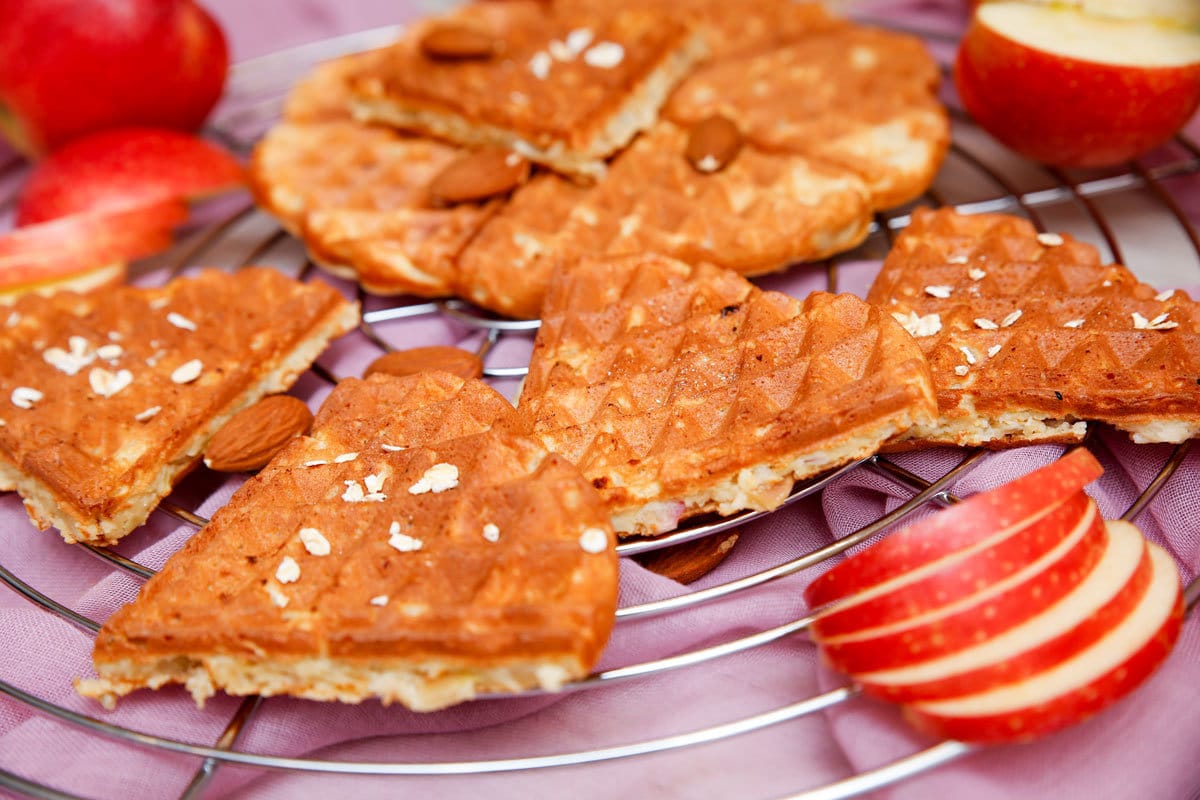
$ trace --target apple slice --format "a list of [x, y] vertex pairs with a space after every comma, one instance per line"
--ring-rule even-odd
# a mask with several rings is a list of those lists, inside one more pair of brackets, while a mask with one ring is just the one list
[[868, 591], [877, 585], [965, 550], [1022, 529], [1032, 521], [1049, 513], [1056, 503], [1075, 494], [1103, 473], [1103, 468], [1085, 448], [1077, 448], [1055, 462], [990, 491], [980, 493], [911, 526], [895, 533], [839, 564], [814, 580], [804, 592], [809, 608], [818, 608], [851, 595]]
[[82, 290], [122, 279], [126, 262], [166, 249], [171, 243], [171, 228], [186, 219], [187, 209], [180, 200], [160, 200], [150, 204], [107, 211], [78, 214], [49, 222], [17, 229], [0, 236], [0, 294], [6, 298], [29, 291], [46, 292], [68, 287]]
[[1088, 511], [1066, 535], [1061, 536], [1057, 545], [1042, 557], [1028, 562], [1019, 570], [960, 600], [901, 621], [819, 641], [824, 660], [837, 669], [851, 674], [903, 667], [959, 651], [1021, 625], [1079, 585], [1103, 557], [1108, 541], [1103, 522], [1094, 503], [1089, 503]]
[[1170, 556], [1154, 544], [1148, 543], [1152, 572], [1148, 588], [1131, 612], [1093, 643], [1049, 669], [1035, 673], [1024, 680], [966, 696], [905, 706], [904, 715], [915, 727], [935, 735], [964, 741], [993, 743], [1026, 740], [1048, 734], [1093, 715], [1136, 688], [1165, 659], [1178, 636], [1182, 620], [1183, 604], [1179, 572]]
[[954, 79], [964, 107], [977, 123], [1007, 146], [1034, 160], [1067, 167], [1105, 166], [1128, 160], [1161, 144], [1182, 127], [1200, 105], [1200, 31], [1158, 19], [1113, 17], [1105, 13], [1032, 2], [989, 2], [979, 6], [961, 42], [955, 66]]
[[810, 630], [815, 638], [824, 639], [902, 621], [962, 599], [1003, 579], [1049, 552], [1089, 512], [1090, 500], [1082, 491], [1048, 506], [1044, 515], [1029, 520], [1027, 524], [1003, 530], [977, 544], [837, 602], [821, 613]]
[[215, 145], [190, 134], [150, 128], [124, 128], [99, 132], [71, 142], [35, 165], [22, 191], [17, 210], [17, 226], [29, 225], [80, 213], [141, 205], [169, 199], [198, 199], [238, 188], [244, 183], [242, 166], [229, 153]]
[[867, 693], [895, 702], [908, 703], [968, 695], [1022, 680], [1064, 661], [1098, 640], [1127, 616], [1146, 592], [1152, 573], [1150, 553], [1143, 538], [1130, 526], [1108, 523], [1109, 543], [1100, 562], [1069, 594], [1020, 625], [957, 653], [899, 668], [857, 674], [855, 678]]

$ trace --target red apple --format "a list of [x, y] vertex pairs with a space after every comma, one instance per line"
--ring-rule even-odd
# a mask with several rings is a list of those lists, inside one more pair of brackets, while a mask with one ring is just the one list
[[1147, 590], [1131, 612], [1094, 643], [1052, 667], [1020, 681], [962, 697], [904, 706], [905, 716], [915, 727], [938, 736], [974, 742], [1002, 742], [1028, 740], [1081, 721], [1106, 707], [1139, 686], [1168, 655], [1180, 630], [1183, 607], [1179, 573], [1171, 557], [1157, 546], [1148, 543], [1153, 572]]
[[1047, 514], [1031, 521], [1027, 526], [1010, 528], [976, 546], [958, 551], [948, 558], [930, 563], [863, 592], [843, 599], [818, 616], [811, 629], [815, 638], [824, 639], [905, 620], [965, 598], [1011, 575], [1051, 551], [1088, 512], [1095, 516], [1094, 505], [1085, 493], [1079, 492], [1047, 508]]
[[118, 283], [124, 276], [124, 265], [129, 261], [166, 249], [171, 243], [171, 228], [186, 219], [188, 209], [179, 199], [169, 199], [136, 206], [83, 213], [14, 230], [0, 236], [0, 298], [7, 300], [16, 295], [31, 291], [47, 292], [65, 288], [83, 290], [107, 283]]
[[1182, 127], [1200, 105], [1200, 33], [1181, 24], [1163, 24], [1160, 19], [1120, 18], [1067, 7], [1030, 2], [986, 2], [978, 7], [959, 47], [954, 80], [965, 108], [978, 124], [1010, 148], [1034, 160], [1066, 167], [1104, 166], [1128, 160], [1164, 142]]
[[1094, 643], [1124, 619], [1144, 596], [1152, 575], [1150, 551], [1136, 529], [1119, 523], [1109, 523], [1109, 543], [1099, 564], [1070, 593], [1016, 627], [956, 653], [907, 666], [855, 675], [866, 693], [895, 702], [908, 703], [969, 695], [1022, 680], [1056, 665]]
[[209, 14], [192, 0], [0, 0], [0, 127], [21, 151], [31, 154], [49, 151], [80, 135], [111, 127], [138, 125], [196, 130], [220, 97], [229, 64], [225, 36]]
[[99, 132], [75, 140], [36, 164], [22, 189], [17, 210], [17, 225], [29, 225], [82, 212], [133, 206], [170, 198], [198, 199], [238, 187], [243, 183], [242, 167], [233, 156], [217, 146], [192, 135], [171, 130], [140, 128], [126, 128]]
[[813, 581], [804, 592], [809, 608], [818, 608], [854, 594], [865, 592], [875, 586], [958, 552], [1022, 529], [1035, 519], [1045, 515], [1060, 501], [1075, 494], [1104, 472], [1102, 467], [1085, 448], [1077, 448], [1055, 462], [990, 491], [977, 494], [960, 503], [893, 534], [834, 567]]
[[955, 653], [1021, 625], [1069, 593], [1091, 573], [1106, 551], [1108, 540], [1102, 521], [1093, 503], [1088, 512], [1066, 536], [1060, 535], [1058, 545], [1040, 558], [1026, 562], [1023, 568], [958, 601], [892, 624], [867, 628], [851, 634], [819, 640], [823, 659], [836, 669], [852, 674], [903, 667]]

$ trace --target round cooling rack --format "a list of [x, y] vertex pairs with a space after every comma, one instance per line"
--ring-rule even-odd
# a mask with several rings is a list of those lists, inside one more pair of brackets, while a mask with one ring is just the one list
[[[727, 718], [670, 730], [669, 719], [642, 729], [631, 725], [618, 741], [572, 748], [572, 736], [521, 744], [520, 755], [469, 754], [480, 740], [470, 732], [443, 733], [431, 723], [428, 736], [463, 738], [460, 760], [421, 759], [419, 745], [397, 746], [387, 760], [351, 760], [315, 753], [298, 757], [248, 746], [269, 705], [297, 700], [252, 698], [224, 703], [220, 734], [199, 743], [185, 721], [152, 718], [137, 726], [111, 723], [95, 705], [67, 703], [58, 687], [29, 684], [0, 670], [0, 724], [7, 710], [82, 733], [104, 753], [146, 752], [186, 762], [188, 776], [172, 794], [182, 798], [221, 796], [223, 773], [236, 772], [243, 780], [281, 772], [316, 782], [319, 774], [392, 776], [392, 794], [437, 794], [435, 777], [530, 772], [536, 777], [563, 769], [581, 781], [610, 780], [612, 772], [597, 772], [602, 762], [661, 759], [675, 750], [691, 753], [687, 776], [676, 769], [668, 784], [646, 787], [646, 793], [702, 795], [705, 771], [721, 761], [722, 745], [750, 735], [788, 736], [787, 724], [827, 709], [863, 702], [849, 685], [764, 709], [743, 708]], [[995, 211], [1023, 214], [1042, 230], [1068, 230], [1159, 286], [1200, 285], [1200, 238], [1174, 191], [1200, 174], [1200, 146], [1182, 135], [1147, 158], [1108, 171], [1069, 173], [1037, 167], [1000, 150], [947, 99], [953, 117], [954, 141], [944, 167], [923, 201], [972, 213]], [[243, 197], [225, 199], [201, 210], [202, 222], [169, 253], [137, 269], [137, 283], [161, 283], [200, 264], [236, 269], [251, 263], [268, 263], [305, 280], [327, 280], [358, 294], [364, 310], [362, 326], [304, 376], [296, 391], [317, 402], [341, 376], [355, 375], [381, 352], [431, 343], [419, 337], [434, 335], [477, 352], [485, 362], [485, 378], [512, 397], [523, 374], [537, 322], [500, 320], [459, 301], [433, 302], [369, 296], [314, 269], [298, 243]], [[616, 634], [644, 617], [664, 628], [689, 624], [698, 609], [726, 608], [720, 601], [754, 602], [786, 578], [841, 554], [928, 506], [959, 502], [951, 487], [988, 457], [982, 451], [948, 454], [938, 475], [915, 475], [904, 458], [872, 457], [796, 487], [787, 506], [756, 533], [777, 536], [775, 564], [765, 568], [739, 569], [737, 549], [702, 588], [622, 604]], [[293, 81], [317, 61], [388, 43], [399, 29], [388, 27], [308, 45], [244, 63], [234, 70], [227, 98], [208, 133], [244, 155], [279, 114], [282, 98]], [[606, 668], [566, 688], [571, 693], [645, 691], [643, 683], [668, 674], [673, 683], [734, 657], [751, 666], [772, 648], [802, 633], [811, 621], [794, 611], [788, 620], [718, 641]], [[821, 490], [852, 473], [871, 476], [900, 498], [892, 508], [831, 543], [811, 548], [780, 534], [780, 519], [803, 525], [802, 508], [819, 506]], [[960, 742], [925, 743], [901, 758], [856, 772], [844, 760], [841, 779], [799, 781], [773, 796], [829, 799], [855, 796], [917, 775], [980, 749]], [[808, 269], [816, 287], [835, 291], [863, 278], [858, 262], [883, 256], [894, 233], [908, 223], [907, 208], [877, 215], [870, 238], [857, 250]], [[43, 613], [60, 617], [90, 635], [99, 628], [96, 610], [55, 601], [55, 585], [33, 585], [14, 572], [9, 554], [0, 550], [0, 580]], [[211, 478], [196, 474], [162, 504], [150, 522], [173, 515], [180, 525], [198, 528], [226, 494]], [[1151, 507], [1160, 491], [1177, 477], [1190, 448], [1146, 448], [1157, 460], [1151, 477], [1117, 515], [1133, 520]], [[766, 515], [748, 512], [722, 520], [703, 519], [661, 539], [624, 541], [618, 548], [626, 557], [727, 531]], [[53, 779], [28, 779], [20, 754], [0, 749], [0, 790], [41, 798], [82, 797], [53, 788]], [[155, 568], [109, 549], [81, 545], [115, 575], [144, 581]], [[0, 165], [0, 203], [10, 209], [21, 162]], [[496, 698], [495, 703], [528, 703], [518, 717], [549, 704], [534, 691], [520, 699]], [[308, 703], [308, 712], [326, 713], [344, 728], [344, 708]], [[935, 52], [945, 53], [954, 41], [940, 34], [911, 31], [926, 37]], [[360, 740], [386, 733], [365, 722], [342, 738]], [[588, 720], [579, 716], [565, 720], [566, 733], [579, 733]], [[1192, 582], [1185, 595], [1190, 608], [1200, 597], [1200, 583]], [[728, 686], [730, 695], [755, 684], [751, 673], [743, 686]], [[481, 734], [503, 739], [505, 728], [492, 727]], [[1094, 435], [1081, 446], [1104, 450]], [[738, 771], [738, 763], [721, 763], [721, 770]], [[704, 703], [707, 699], [688, 696], [680, 703]], [[592, 705], [571, 706], [581, 716]], [[778, 591], [762, 602], [780, 603]]]

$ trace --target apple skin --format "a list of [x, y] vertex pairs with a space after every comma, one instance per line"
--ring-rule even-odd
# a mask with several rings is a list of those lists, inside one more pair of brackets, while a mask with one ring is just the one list
[[[1008, 654], [1002, 659], [986, 665], [913, 683], [880, 682], [879, 678], [887, 676], [886, 672], [856, 674], [856, 679], [865, 693], [891, 702], [910, 703], [952, 698], [982, 692], [995, 687], [1018, 682], [1055, 666], [1095, 643], [1128, 616], [1145, 594], [1153, 574], [1150, 550], [1143, 545], [1141, 557], [1122, 586], [1083, 620], [1053, 637], [1022, 651]], [[1055, 615], [1055, 607], [1047, 607], [1043, 615]]]
[[36, 164], [26, 180], [18, 202], [16, 223], [21, 227], [79, 213], [151, 203], [166, 198], [199, 199], [241, 186], [244, 180], [242, 167], [234, 157], [214, 144], [180, 131], [149, 128], [120, 128], [96, 133], [74, 140]]
[[961, 651], [1022, 624], [1062, 598], [1078, 585], [1101, 559], [1108, 541], [1102, 518], [1097, 513], [1080, 521], [1076, 541], [1063, 553], [1036, 571], [986, 599], [975, 601], [968, 598], [961, 607], [945, 615], [873, 634], [866, 630], [849, 640], [819, 640], [823, 660], [838, 671], [853, 674], [905, 667]]
[[953, 77], [964, 108], [978, 124], [1006, 146], [1035, 161], [1063, 167], [1098, 167], [1121, 163], [1163, 144], [1185, 124], [1200, 105], [1200, 62], [1178, 66], [1149, 67], [1106, 64], [1041, 51], [1003, 36], [980, 21], [987, 4], [977, 10], [959, 46]]
[[136, 125], [197, 130], [220, 97], [228, 67], [228, 50], [224, 34], [210, 15], [191, 0], [0, 0], [0, 119], [0, 126], [16, 147], [29, 155], [44, 153], [86, 133], [112, 127]]
[[[847, 634], [904, 620], [959, 600], [1011, 575], [1049, 552], [1061, 539], [1064, 532], [1071, 530], [1093, 505], [1087, 494], [1079, 492], [1062, 500], [1044, 516], [973, 553], [947, 561], [945, 565], [861, 602], [855, 597], [846, 598], [818, 616], [811, 628], [814, 637], [820, 639]], [[902, 581], [915, 573], [910, 573], [898, 579]]]
[[[25, 291], [43, 291], [63, 285], [87, 284], [89, 275], [99, 272], [112, 273], [114, 266], [163, 250], [170, 246], [172, 227], [187, 219], [187, 208], [179, 199], [168, 199], [146, 204], [79, 214], [14, 230], [0, 236], [0, 291], [6, 298]], [[123, 268], [116, 277], [124, 277]]]
[[[1183, 597], [1176, 568], [1170, 556], [1154, 548], [1155, 574], [1151, 582], [1166, 580], [1174, 583], [1174, 602], [1166, 616], [1156, 620], [1134, 645], [1132, 652], [1125, 652], [1111, 633], [1083, 652], [1089, 655], [1103, 654], [1117, 659], [1111, 667], [1091, 680], [1082, 681], [1039, 702], [1034, 701], [1024, 707], [996, 713], [965, 714], [973, 698], [985, 695], [972, 695], [951, 700], [960, 713], [947, 713], [945, 706], [939, 707], [938, 703], [905, 705], [903, 709], [904, 717], [918, 729], [936, 736], [970, 742], [991, 743], [1026, 741], [1043, 736], [1084, 720], [1107, 707], [1139, 686], [1168, 656], [1179, 634], [1183, 617]], [[1155, 592], [1152, 586], [1129, 616], [1134, 616], [1142, 606], [1150, 603]], [[1031, 686], [1043, 673], [1038, 673], [1015, 686]], [[1068, 670], [1079, 656], [1059, 666]]]
[[1005, 528], [1021, 525], [1065, 497], [1072, 496], [1103, 473], [1103, 468], [1085, 448], [1080, 447], [1071, 451], [1057, 461], [987, 492], [983, 492], [893, 534], [832, 568], [814, 580], [805, 590], [805, 598], [810, 608], [815, 609], [874, 586], [987, 539]]

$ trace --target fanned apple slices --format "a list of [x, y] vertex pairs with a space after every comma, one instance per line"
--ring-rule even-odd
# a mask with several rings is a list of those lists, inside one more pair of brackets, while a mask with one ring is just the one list
[[1182, 594], [1178, 572], [1170, 556], [1126, 522], [1104, 522], [1094, 502], [1082, 490], [1102, 469], [1086, 450], [1078, 449], [1059, 461], [990, 492], [983, 493], [892, 536], [817, 578], [805, 594], [811, 605], [822, 605], [812, 629], [827, 663], [851, 675], [867, 694], [903, 704], [905, 716], [917, 727], [936, 735], [983, 743], [1020, 740], [1048, 734], [1099, 711], [1139, 685], [1166, 656], [1178, 635], [1182, 613]]

